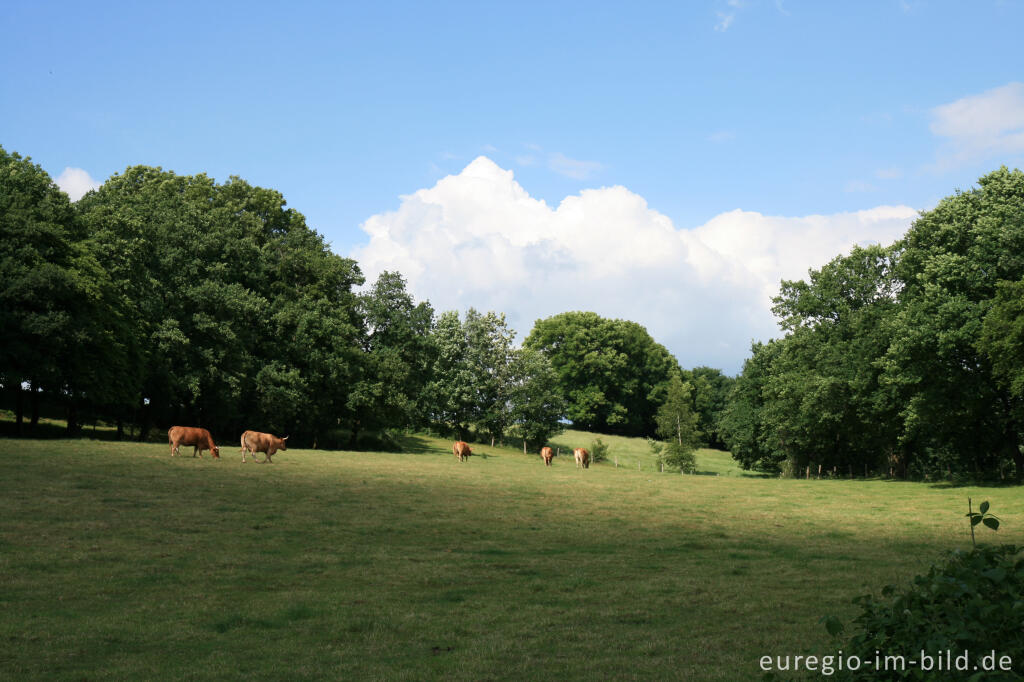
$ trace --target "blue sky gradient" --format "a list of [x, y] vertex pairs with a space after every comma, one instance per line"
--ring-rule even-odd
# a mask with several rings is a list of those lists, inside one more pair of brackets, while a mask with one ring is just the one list
[[[221, 181], [233, 174], [280, 191], [345, 256], [368, 242], [360, 226], [372, 216], [401, 208], [401, 198], [462, 170], [480, 154], [509, 170], [526, 193], [552, 206], [587, 189], [623, 185], [681, 230], [693, 229], [734, 208], [772, 216], [828, 215], [887, 206], [927, 207], [999, 165], [1024, 166], [1024, 147], [1012, 135], [1024, 129], [1014, 108], [1024, 64], [1020, 43], [1024, 9], [1021, 2], [801, 2], [786, 0], [641, 3], [397, 3], [125, 2], [81, 3], [11, 1], [0, 4], [0, 146], [32, 157], [56, 178], [67, 167], [84, 169], [97, 183], [133, 164], [147, 164], [186, 174], [204, 172]], [[965, 134], [957, 121], [943, 127], [939, 107], [1008, 87], [1008, 121], [988, 136]], [[743, 354], [735, 350], [718, 363], [736, 371]]]

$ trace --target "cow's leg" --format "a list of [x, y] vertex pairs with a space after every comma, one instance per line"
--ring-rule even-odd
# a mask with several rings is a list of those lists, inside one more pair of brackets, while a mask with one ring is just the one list
[[194, 446], [194, 451], [193, 456], [194, 458], [197, 457], [197, 453], [199, 452], [199, 448], [198, 446]]

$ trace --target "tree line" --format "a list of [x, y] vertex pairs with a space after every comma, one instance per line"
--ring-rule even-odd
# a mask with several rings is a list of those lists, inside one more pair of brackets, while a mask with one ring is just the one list
[[436, 313], [427, 301], [414, 301], [400, 273], [385, 272], [368, 288], [356, 262], [336, 255], [280, 193], [233, 177], [220, 185], [203, 174], [188, 176], [145, 166], [128, 167], [74, 204], [32, 160], [0, 149], [0, 384], [19, 433], [31, 433], [41, 414], [58, 408], [73, 435], [89, 420], [115, 424], [122, 435], [144, 439], [156, 430], [181, 422], [229, 432], [255, 427], [291, 434], [294, 443], [322, 447], [381, 443], [392, 429], [425, 428], [461, 439], [514, 442], [536, 449], [566, 425], [601, 433], [662, 438], [659, 451], [684, 467], [693, 446], [727, 447], [744, 467], [796, 474], [812, 469], [845, 475], [884, 472], [916, 477], [1001, 476], [1024, 473], [1024, 174], [1003, 168], [981, 178], [977, 188], [948, 197], [918, 218], [905, 236], [894, 244], [857, 247], [798, 281], [784, 281], [773, 307], [785, 335], [754, 346], [738, 378], [709, 367], [686, 369], [638, 323], [572, 311], [537, 321], [520, 348], [502, 313]]
[[891, 245], [857, 247], [798, 281], [784, 281], [773, 308], [786, 335], [766, 343], [755, 343], [718, 423], [726, 443], [744, 467], [802, 475], [822, 469], [843, 475], [882, 472], [915, 477], [1001, 477], [1024, 474], [1024, 224], [1024, 173], [1004, 167], [981, 178], [976, 188], [944, 198], [934, 209], [921, 213], [904, 237]]
[[37, 164], [0, 146], [0, 322], [5, 336], [0, 352], [0, 381], [18, 433], [32, 433], [42, 413], [59, 410], [71, 435], [97, 419], [117, 426], [119, 436], [145, 439], [173, 424], [191, 424], [229, 433], [251, 428], [291, 435], [290, 443], [318, 447], [382, 444], [392, 429], [421, 428], [463, 439], [517, 442], [534, 449], [567, 425], [608, 433], [642, 436], [658, 432], [658, 412], [668, 401], [673, 381], [676, 410], [685, 410], [689, 443], [722, 444], [718, 424], [732, 380], [711, 367], [686, 370], [638, 324], [575, 311], [539, 321], [520, 348], [502, 313], [476, 311], [435, 313], [429, 302], [413, 300], [400, 273], [384, 272], [368, 288], [356, 261], [338, 256], [277, 191], [254, 186], [235, 176], [220, 184], [203, 174], [184, 176], [153, 167], [131, 166], [73, 204]]

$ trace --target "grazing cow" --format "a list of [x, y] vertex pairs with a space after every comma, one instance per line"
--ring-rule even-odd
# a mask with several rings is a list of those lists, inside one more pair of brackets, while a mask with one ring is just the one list
[[459, 461], [466, 461], [472, 453], [469, 444], [463, 441], [456, 441], [453, 445], [453, 453]]
[[196, 427], [173, 426], [169, 429], [168, 434], [170, 453], [172, 457], [178, 454], [179, 445], [194, 446], [193, 457], [200, 456], [203, 450], [210, 450], [213, 458], [219, 458], [219, 449], [214, 443], [208, 430]]
[[263, 463], [273, 463], [271, 458], [278, 450], [287, 451], [286, 442], [289, 436], [280, 439], [272, 434], [246, 430], [241, 437], [241, 441], [242, 462], [245, 463], [245, 456], [247, 452], [252, 454], [254, 461], [258, 461], [255, 456], [256, 452], [261, 452], [265, 453], [266, 457]]
[[590, 453], [585, 448], [576, 448], [574, 451], [574, 456], [577, 467], [589, 468]]
[[551, 466], [552, 459], [554, 455], [554, 452], [551, 447], [543, 447], [540, 452], [546, 466]]

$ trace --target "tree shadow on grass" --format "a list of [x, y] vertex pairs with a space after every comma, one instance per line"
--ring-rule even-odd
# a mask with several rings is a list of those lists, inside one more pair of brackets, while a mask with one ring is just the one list
[[745, 471], [741, 474], [714, 472], [716, 471], [696, 471], [691, 475], [702, 476], [717, 476], [733, 478], [754, 478], [765, 479], [776, 478], [777, 476], [768, 473], [764, 473]]
[[982, 488], [1010, 488], [1022, 486], [1022, 483], [1010, 480], [998, 481], [967, 481], [940, 481], [929, 484], [929, 487], [935, 489], [955, 489], [971, 487]]
[[402, 453], [413, 454], [436, 454], [441, 451], [436, 445], [426, 438], [422, 436], [410, 434], [403, 434], [393, 438]]
[[33, 439], [34, 440], [46, 440], [76, 438], [95, 440], [113, 441], [117, 440], [116, 428], [104, 425], [96, 426], [90, 424], [82, 427], [79, 433], [73, 436], [69, 435], [65, 423], [52, 420], [41, 420], [34, 428], [27, 421], [23, 426], [19, 435], [15, 421], [0, 418], [0, 437]]
[[[439, 447], [436, 442], [424, 436], [415, 434], [402, 434], [393, 438], [394, 443], [401, 449], [397, 450], [403, 454], [426, 455], [446, 455], [454, 457], [450, 443]], [[478, 443], [471, 443], [472, 457], [479, 457], [483, 459], [497, 458], [501, 456], [491, 452], [485, 452], [481, 450], [485, 445]]]

